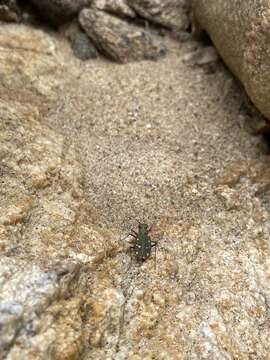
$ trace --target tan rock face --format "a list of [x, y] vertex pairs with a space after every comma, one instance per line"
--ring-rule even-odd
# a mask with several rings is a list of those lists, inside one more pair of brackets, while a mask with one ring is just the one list
[[[67, 68], [63, 57], [57, 53], [57, 46], [54, 38], [39, 30], [33, 30], [30, 26], [10, 24], [2, 24], [0, 28], [0, 59], [1, 63], [0, 74], [1, 79], [0, 98], [3, 99], [21, 101], [28, 101], [29, 95], [35, 103], [40, 102], [44, 102], [40, 99], [45, 98], [52, 101], [56, 99], [60, 83], [62, 83], [62, 71]], [[69, 76], [67, 70], [65, 78], [68, 82]], [[38, 110], [33, 109], [33, 113]], [[25, 109], [27, 115], [28, 109]]]
[[85, 205], [82, 196], [83, 177], [80, 164], [77, 158], [76, 152], [72, 146], [65, 147], [62, 137], [39, 123], [38, 109], [30, 104], [23, 105], [18, 102], [0, 102], [0, 160], [1, 187], [0, 196], [0, 251], [1, 255], [0, 266], [0, 358], [15, 359], [42, 359], [49, 354], [56, 359], [77, 359], [85, 346], [84, 315], [85, 311], [81, 309], [85, 302], [84, 296], [88, 292], [85, 274], [85, 266], [89, 269], [97, 264], [116, 247], [112, 242], [110, 233], [90, 226], [91, 214]]
[[[24, 26], [15, 28], [11, 25], [2, 30], [0, 45], [1, 62], [0, 70], [1, 76], [0, 91], [5, 97], [0, 102], [0, 285], [0, 359], [43, 359], [48, 356], [57, 359], [78, 359], [86, 345], [87, 333], [84, 329], [85, 322], [83, 318], [87, 311], [84, 307], [88, 299], [84, 297], [88, 291], [85, 269], [94, 267], [115, 247], [110, 233], [91, 226], [92, 213], [83, 198], [83, 173], [77, 152], [72, 144], [65, 144], [63, 137], [40, 123], [44, 109], [41, 99], [48, 104], [54, 99], [55, 85], [59, 84], [59, 76], [65, 69], [63, 58], [56, 56], [53, 40], [43, 33]], [[20, 87], [23, 80], [28, 92]], [[9, 73], [13, 78], [14, 82], [9, 82]]]
[[153, 37], [149, 33], [134, 25], [128, 23], [114, 16], [110, 15], [98, 10], [89, 9], [85, 9], [80, 12], [79, 20], [81, 25], [89, 36], [100, 50], [102, 52], [110, 58], [118, 62], [125, 63], [131, 61], [147, 59], [155, 60], [165, 55], [166, 51], [164, 46], [163, 46]]
[[87, 343], [87, 331], [83, 330], [86, 323], [83, 319], [86, 310], [81, 310], [87, 303], [86, 295], [88, 286], [87, 273], [111, 251], [112, 239], [110, 233], [90, 225], [91, 215], [82, 197], [82, 189], [83, 179], [80, 165], [73, 147], [65, 147], [62, 137], [39, 123], [38, 109], [29, 104], [24, 106], [18, 102], [0, 102], [0, 160], [1, 187], [0, 196], [0, 333], [0, 358], [15, 359], [42, 359], [49, 355], [56, 359], [77, 359]]
[[209, 35], [226, 63], [236, 76], [240, 79], [252, 101], [263, 114], [270, 119], [269, 93], [270, 95], [269, 78], [270, 70], [269, 53], [270, 35], [269, 31], [270, 25], [270, 6], [268, 0], [261, 0], [251, 1], [241, 0], [237, 1], [231, 0], [227, 1], [217, 0], [193, 0], [193, 11], [195, 19], [202, 29], [208, 32]]

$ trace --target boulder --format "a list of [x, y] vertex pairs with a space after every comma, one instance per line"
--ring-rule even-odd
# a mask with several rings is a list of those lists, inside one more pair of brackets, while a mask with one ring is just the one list
[[128, 0], [128, 3], [132, 9], [138, 13], [142, 17], [152, 22], [163, 26], [172, 29], [183, 30], [188, 28], [189, 22], [187, 12], [188, 14], [188, 4], [187, 0], [132, 0]]
[[91, 215], [83, 197], [83, 177], [82, 168], [74, 146], [66, 147], [63, 137], [39, 122], [40, 118], [39, 108], [29, 103], [22, 104], [18, 101], [4, 101], [0, 100], [0, 175], [1, 181], [0, 204], [0, 359], [11, 359], [15, 360], [26, 359], [32, 360], [49, 358], [54, 359], [78, 359], [86, 344], [89, 336], [89, 330], [85, 331], [89, 317], [82, 308], [87, 309], [88, 288], [86, 270], [90, 273], [93, 267], [110, 252], [111, 237], [109, 233], [91, 224]]
[[203, 30], [207, 32], [225, 62], [234, 74], [239, 78], [255, 106], [270, 120], [270, 17], [270, 5], [269, 0], [192, 0], [193, 15], [196, 32]]
[[79, 18], [79, 22], [88, 35], [102, 53], [113, 60], [122, 63], [139, 60], [147, 59], [156, 60], [166, 53], [165, 47], [145, 30], [107, 13], [102, 11], [91, 9], [83, 9], [80, 13]]
[[61, 77], [61, 83], [78, 72], [64, 65], [63, 57], [55, 51], [53, 36], [23, 25], [4, 24], [0, 29], [0, 189], [0, 359], [20, 360], [53, 359], [79, 359], [87, 344], [90, 333], [88, 308], [89, 288], [87, 277], [110, 250], [111, 237], [110, 232], [102, 230], [92, 224], [90, 206], [85, 203], [83, 185], [84, 180], [83, 169], [75, 146], [66, 143], [63, 136], [44, 124], [44, 114], [59, 92], [57, 88]]

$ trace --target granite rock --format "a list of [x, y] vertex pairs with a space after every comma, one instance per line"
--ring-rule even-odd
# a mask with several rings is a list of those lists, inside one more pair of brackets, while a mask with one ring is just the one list
[[269, 1], [265, 0], [240, 0], [236, 1], [232, 0], [227, 1], [217, 0], [193, 0], [193, 20], [197, 34], [202, 31], [206, 31], [209, 35], [224, 61], [235, 75], [239, 78], [252, 101], [263, 114], [270, 119], [270, 71], [269, 51], [270, 37], [269, 33], [270, 23], [270, 8]]

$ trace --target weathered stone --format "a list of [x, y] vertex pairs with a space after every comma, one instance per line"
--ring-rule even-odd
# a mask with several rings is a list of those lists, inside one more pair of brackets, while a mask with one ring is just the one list
[[97, 9], [109, 12], [109, 13], [114, 14], [120, 17], [126, 17], [135, 18], [136, 14], [127, 3], [126, 0], [93, 0], [92, 6], [96, 8]]
[[230, 0], [226, 1], [220, 0], [193, 0], [193, 11], [195, 26], [199, 27], [203, 30], [207, 31], [212, 40], [225, 62], [237, 77], [240, 79], [252, 101], [263, 114], [270, 119], [270, 63], [269, 59], [270, 31], [270, 5], [268, 0]]
[[89, 269], [94, 268], [113, 249], [117, 248], [109, 232], [90, 225], [91, 217], [83, 198], [83, 180], [82, 171], [74, 146], [65, 145], [63, 137], [40, 123], [39, 109], [34, 104], [0, 100], [0, 177], [1, 181], [0, 202], [0, 359], [18, 360], [23, 359], [35, 360], [50, 357], [56, 359], [77, 359], [86, 346], [88, 333], [84, 328], [85, 324], [83, 319], [85, 312], [82, 308], [87, 301], [84, 297], [88, 290], [85, 269], [85, 265]]
[[188, 4], [187, 0], [131, 0], [127, 0], [127, 1], [131, 8], [135, 10], [139, 15], [155, 23], [166, 27], [171, 29], [186, 30], [189, 24], [188, 15]]
[[147, 59], [155, 60], [165, 55], [166, 51], [164, 46], [162, 45], [153, 37], [149, 33], [134, 25], [128, 23], [114, 16], [101, 11], [89, 9], [85, 9], [81, 11], [79, 18], [80, 23], [88, 35], [103, 54], [116, 61], [121, 63], [125, 63], [131, 61]]
[[40, 10], [42, 16], [49, 19], [54, 22], [58, 24], [66, 20], [75, 16], [79, 11], [81, 9], [85, 6], [89, 6], [92, 0], [31, 0], [33, 4]]
[[[65, 58], [57, 50], [58, 45], [54, 37], [45, 32], [23, 24], [18, 25], [14, 24], [2, 24], [0, 28], [0, 99], [13, 100], [25, 102], [30, 96], [32, 103], [43, 104], [45, 98], [53, 102], [58, 96], [59, 85], [64, 81], [69, 81], [71, 74], [69, 73]], [[73, 71], [79, 73], [79, 69], [74, 68]]]

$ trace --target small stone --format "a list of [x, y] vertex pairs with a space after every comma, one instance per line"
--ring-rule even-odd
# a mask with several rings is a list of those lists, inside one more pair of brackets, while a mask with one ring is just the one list
[[260, 111], [270, 120], [270, 64], [269, 60], [270, 22], [270, 5], [269, 0], [208, 0], [192, 0], [192, 13], [195, 29], [199, 35], [207, 32], [224, 61], [237, 78], [241, 81], [251, 100]]
[[142, 17], [155, 23], [161, 25], [170, 29], [174, 29], [183, 30], [187, 29], [189, 24], [188, 15], [188, 5], [186, 0], [130, 0], [126, 0], [132, 9]]
[[85, 9], [80, 12], [79, 20], [80, 24], [101, 52], [113, 60], [122, 63], [126, 63], [132, 61], [138, 61], [147, 58], [147, 59], [156, 60], [165, 54], [165, 47], [163, 46], [150, 35], [150, 33], [143, 30], [139, 27], [128, 23], [114, 16], [98, 10]]

